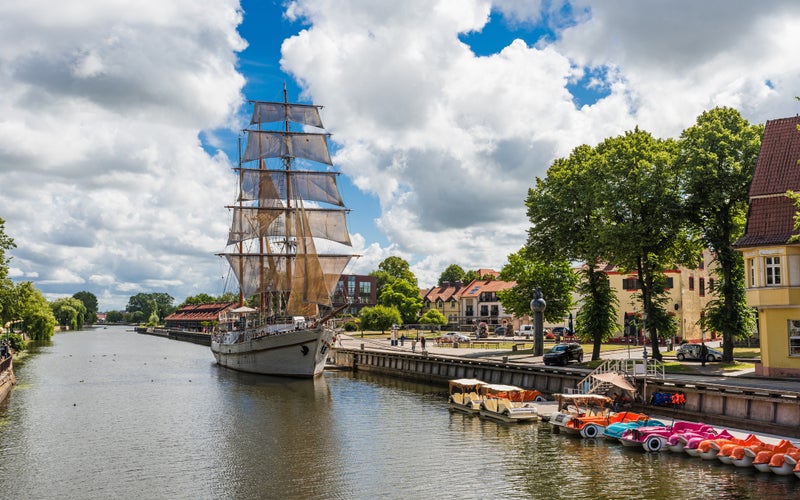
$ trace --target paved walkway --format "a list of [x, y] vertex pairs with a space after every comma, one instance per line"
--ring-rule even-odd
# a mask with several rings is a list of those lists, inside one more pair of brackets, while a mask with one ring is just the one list
[[[667, 379], [676, 382], [733, 385], [739, 387], [775, 391], [800, 392], [800, 384], [797, 380], [756, 377], [753, 369], [735, 371], [723, 370], [715, 363], [706, 363], [705, 367], [698, 362], [684, 362], [685, 366], [691, 368], [691, 372], [665, 375]], [[500, 362], [507, 357], [509, 364], [534, 365], [543, 365], [543, 356], [533, 356], [529, 350], [517, 352], [498, 348], [487, 348], [440, 346], [431, 341], [426, 341], [426, 349], [430, 355], [466, 358]], [[414, 347], [412, 341], [406, 339], [403, 345], [391, 346], [387, 336], [380, 338], [370, 337], [362, 338], [357, 335], [342, 334], [336, 346], [351, 349], [360, 349], [363, 343], [365, 349], [374, 350], [422, 354], [420, 341]], [[602, 359], [642, 359], [644, 350], [640, 347], [601, 352]], [[549, 348], [553, 343], [545, 343], [545, 353]]]

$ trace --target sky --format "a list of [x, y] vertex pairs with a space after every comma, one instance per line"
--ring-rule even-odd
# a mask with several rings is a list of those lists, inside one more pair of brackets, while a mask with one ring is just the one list
[[422, 287], [433, 286], [444, 269], [455, 263], [466, 269], [501, 268], [526, 240], [525, 197], [554, 160], [582, 144], [592, 145], [638, 127], [662, 138], [677, 137], [704, 111], [719, 106], [734, 107], [753, 124], [800, 113], [800, 2], [793, 0], [670, 0], [529, 0], [91, 0], [30, 0], [0, 3], [0, 216], [17, 247], [11, 251], [10, 274], [15, 281], [32, 281], [50, 300], [87, 290], [97, 295], [100, 311], [124, 308], [132, 294], [167, 292], [178, 302], [198, 293], [217, 295], [237, 289], [218, 253], [224, 250], [235, 186], [236, 140], [248, 114], [247, 99], [280, 100], [285, 82], [291, 101], [323, 104], [322, 119], [330, 134], [343, 197], [350, 208], [349, 227], [358, 257], [345, 272], [366, 275], [391, 255], [408, 260]]

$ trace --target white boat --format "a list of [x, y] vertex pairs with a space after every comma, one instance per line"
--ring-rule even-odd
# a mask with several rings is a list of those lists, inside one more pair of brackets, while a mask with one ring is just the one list
[[[337, 173], [326, 168], [313, 170], [315, 164], [331, 165], [326, 132], [306, 132], [312, 127], [323, 130], [318, 105], [289, 103], [285, 87], [283, 102], [252, 101], [253, 113], [250, 125], [244, 132], [244, 150], [241, 141], [237, 173], [239, 190], [235, 205], [227, 207], [232, 211], [232, 222], [225, 252], [218, 254], [226, 258], [239, 283], [239, 306], [228, 311], [220, 321], [219, 330], [212, 338], [211, 349], [218, 364], [236, 370], [260, 374], [313, 377], [323, 373], [335, 331], [331, 319], [337, 312], [332, 309], [331, 296], [342, 273], [352, 257], [352, 246], [346, 224], [346, 212], [336, 182]], [[256, 298], [245, 306], [245, 299]]]
[[480, 394], [483, 398], [480, 404], [479, 416], [485, 418], [506, 423], [515, 423], [541, 421], [536, 405], [537, 402], [546, 400], [538, 390], [527, 390], [516, 386], [497, 384], [488, 384], [480, 387]]
[[479, 393], [479, 389], [488, 384], [478, 379], [454, 379], [449, 381], [449, 407], [454, 410], [472, 414], [478, 414], [480, 410], [480, 405], [484, 398]]

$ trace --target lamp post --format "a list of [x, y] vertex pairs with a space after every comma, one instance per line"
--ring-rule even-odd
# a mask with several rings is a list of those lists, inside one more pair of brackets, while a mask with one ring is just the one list
[[534, 356], [543, 356], [543, 344], [544, 340], [543, 335], [543, 313], [546, 307], [546, 303], [540, 290], [535, 288], [530, 305], [533, 314], [534, 324]]

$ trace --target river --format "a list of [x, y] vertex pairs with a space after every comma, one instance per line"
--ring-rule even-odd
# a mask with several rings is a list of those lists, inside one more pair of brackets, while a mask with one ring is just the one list
[[784, 478], [668, 453], [648, 454], [605, 443], [552, 434], [547, 423], [507, 426], [447, 411], [446, 388], [348, 372], [329, 372], [315, 380], [296, 380], [248, 375], [216, 367], [208, 347], [134, 333], [126, 327], [61, 333], [15, 366], [18, 384], [9, 399], [0, 405], [0, 499], [416, 499], [447, 498], [571, 499], [796, 498], [800, 495], [800, 481], [793, 476]]

